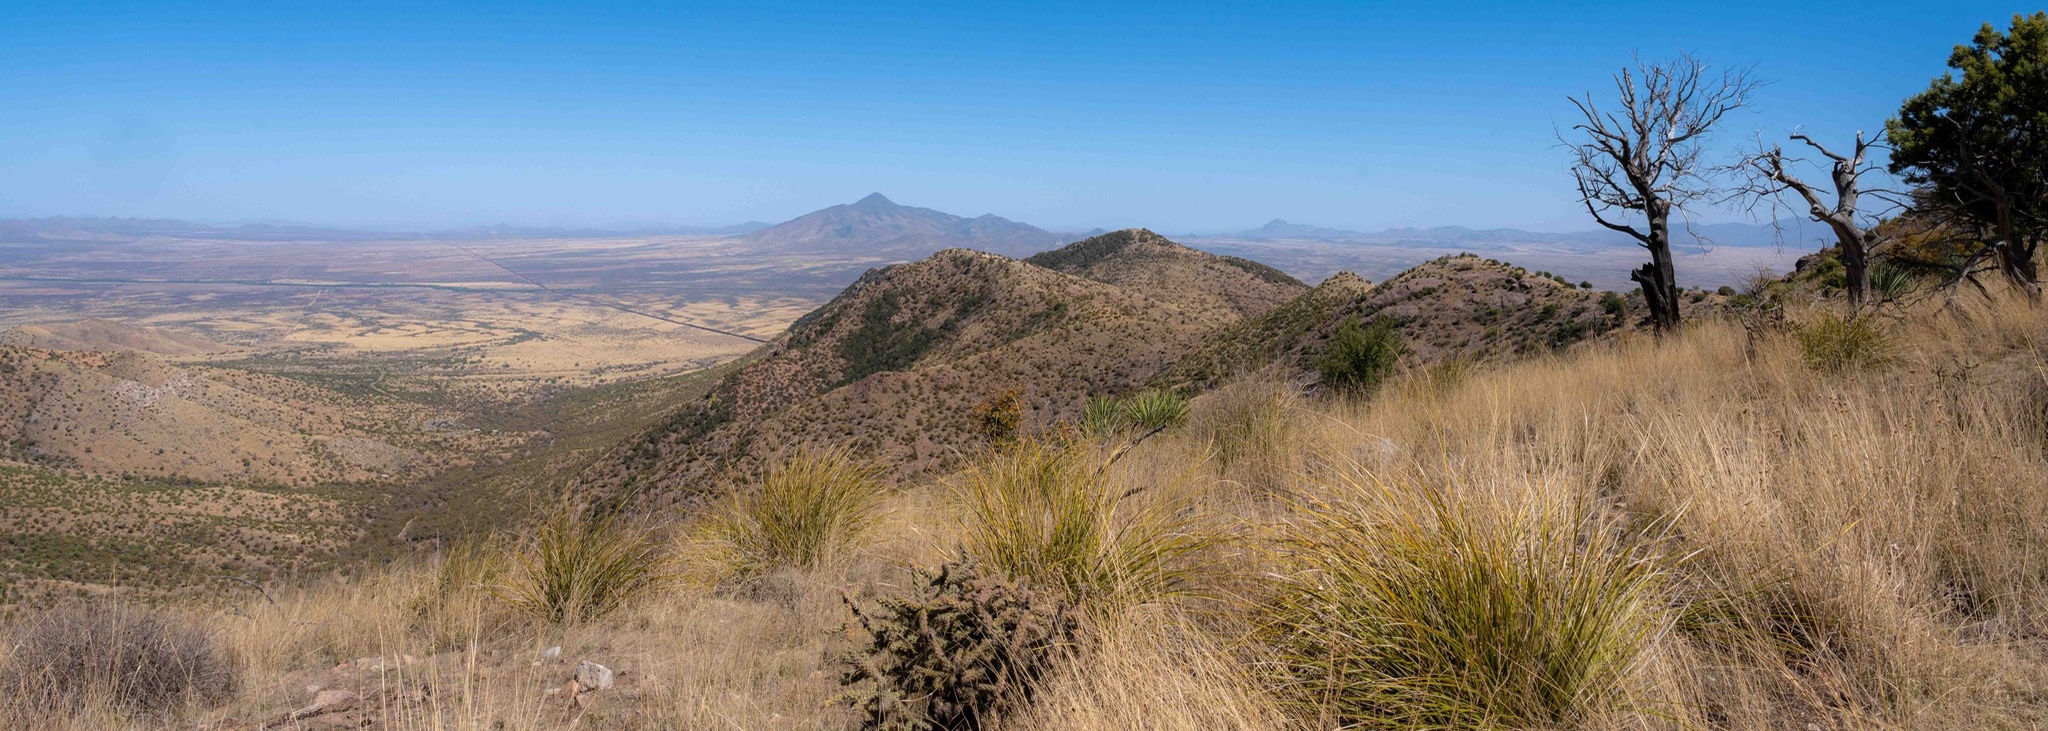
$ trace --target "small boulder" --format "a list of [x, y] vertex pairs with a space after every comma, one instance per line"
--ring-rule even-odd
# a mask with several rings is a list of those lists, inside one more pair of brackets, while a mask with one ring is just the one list
[[613, 682], [613, 671], [604, 665], [589, 661], [580, 662], [575, 670], [574, 680], [584, 690], [599, 690], [611, 688]]

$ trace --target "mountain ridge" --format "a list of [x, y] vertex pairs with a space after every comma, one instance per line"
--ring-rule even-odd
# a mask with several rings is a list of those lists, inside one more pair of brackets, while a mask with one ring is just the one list
[[971, 219], [927, 208], [899, 205], [877, 191], [852, 203], [833, 205], [739, 237], [740, 242], [768, 250], [790, 253], [835, 254], [859, 253], [917, 259], [948, 248], [967, 248], [1016, 257], [1060, 246], [1063, 238], [1052, 232], [988, 213]]

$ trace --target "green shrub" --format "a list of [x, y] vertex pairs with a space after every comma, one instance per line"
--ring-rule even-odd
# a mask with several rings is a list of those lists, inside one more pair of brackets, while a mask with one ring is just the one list
[[997, 453], [966, 471], [955, 488], [955, 498], [964, 517], [963, 542], [968, 555], [986, 567], [1046, 589], [1054, 589], [1076, 602], [1138, 603], [1189, 591], [1196, 570], [1189, 558], [1214, 541], [1196, 525], [1196, 517], [1159, 490], [1123, 490], [1109, 478], [1107, 466], [1082, 446], [1025, 441]]
[[1281, 569], [1274, 574], [1278, 590], [1267, 610], [1268, 641], [1293, 699], [1345, 728], [1569, 728], [1629, 702], [1631, 674], [1642, 651], [1665, 625], [1658, 598], [1664, 575], [1654, 563], [1631, 555], [1610, 532], [1556, 511], [1461, 502], [1441, 489], [1419, 485], [1360, 487], [1353, 501], [1315, 505], [1280, 538]]
[[1618, 320], [1626, 316], [1627, 306], [1627, 300], [1617, 292], [1604, 292], [1600, 300], [1601, 307], [1610, 317]]
[[1807, 322], [1795, 327], [1793, 333], [1800, 346], [1802, 356], [1809, 366], [1822, 373], [1837, 374], [1875, 368], [1891, 358], [1892, 339], [1886, 331], [1868, 318], [1849, 316], [1825, 311]]
[[552, 510], [513, 554], [513, 560], [496, 592], [509, 605], [535, 619], [554, 625], [570, 625], [602, 618], [628, 602], [664, 587], [672, 578], [669, 558], [650, 528], [626, 523], [615, 514], [593, 517], [565, 502]]
[[976, 406], [973, 413], [975, 428], [985, 441], [991, 444], [1001, 444], [1015, 438], [1018, 434], [1022, 420], [1021, 392], [1012, 388]]
[[[100, 602], [65, 605], [42, 611], [25, 619], [8, 639], [10, 647], [0, 671], [0, 686], [8, 695], [0, 707], [33, 714], [76, 712], [91, 704], [106, 704], [124, 712], [165, 714], [189, 702], [212, 704], [230, 699], [240, 683], [235, 664], [203, 630], [161, 612], [116, 601]], [[34, 720], [48, 724], [48, 717]]]
[[735, 495], [709, 524], [712, 537], [729, 548], [736, 573], [748, 577], [783, 567], [809, 568], [834, 557], [857, 543], [876, 523], [889, 490], [880, 477], [880, 467], [855, 459], [845, 449], [813, 453], [805, 452], [783, 459], [771, 467], [759, 488]]
[[1377, 318], [1368, 326], [1362, 326], [1355, 317], [1340, 326], [1324, 354], [1315, 364], [1325, 384], [1336, 390], [1353, 393], [1368, 394], [1377, 389], [1394, 371], [1404, 347], [1395, 322], [1389, 318]]
[[982, 576], [971, 561], [955, 561], [932, 572], [918, 572], [909, 594], [881, 599], [875, 610], [863, 610], [849, 599], [847, 603], [865, 637], [859, 648], [841, 657], [846, 667], [840, 678], [864, 716], [860, 728], [875, 731], [966, 731], [991, 728], [1005, 713], [1027, 704], [1037, 686], [1076, 639], [1076, 624], [1067, 607], [1057, 599], [995, 577]]

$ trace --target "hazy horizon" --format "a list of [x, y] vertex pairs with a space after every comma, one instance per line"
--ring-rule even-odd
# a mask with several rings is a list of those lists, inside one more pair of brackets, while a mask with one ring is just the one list
[[[1879, 128], [1900, 101], [1940, 73], [1949, 49], [1987, 22], [2004, 25], [2013, 11], [1984, 3], [1845, 9], [1733, 3], [1686, 9], [1464, 3], [1402, 8], [1329, 4], [1169, 6], [1084, 4], [1013, 9], [911, 4], [861, 6], [754, 4], [745, 9], [631, 4], [598, 11], [519, 2], [488, 11], [370, 4], [325, 9], [111, 4], [0, 8], [11, 38], [0, 65], [12, 101], [0, 114], [0, 218], [87, 215], [415, 230], [492, 225], [622, 228], [776, 222], [879, 190], [900, 203], [970, 216], [988, 213], [1054, 230], [1143, 227], [1169, 232], [1221, 232], [1255, 227], [1270, 219], [1358, 231], [1451, 225], [1567, 233], [1595, 228], [1576, 203], [1552, 128], [1568, 123], [1567, 94], [1595, 91], [1636, 51], [1652, 58], [1682, 49], [1722, 65], [1748, 66], [1773, 83], [1720, 134], [1723, 145], [1800, 128], [1829, 140]], [[1729, 211], [1706, 211], [1702, 221], [1743, 220]]]

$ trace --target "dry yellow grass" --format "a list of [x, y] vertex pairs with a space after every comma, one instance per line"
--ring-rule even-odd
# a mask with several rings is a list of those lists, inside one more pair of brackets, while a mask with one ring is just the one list
[[[1116, 465], [1115, 484], [1195, 479], [1199, 509], [1240, 518], [1206, 554], [1205, 591], [1105, 613], [1072, 659], [1005, 728], [1023, 731], [1307, 729], [1361, 721], [1306, 708], [1282, 686], [1263, 608], [1282, 577], [1301, 581], [1276, 540], [1316, 527], [1308, 508], [1358, 498], [1360, 486], [1431, 485], [1461, 506], [1493, 516], [1542, 514], [1578, 535], [1534, 532], [1544, 540], [1498, 542], [1563, 565], [1619, 551], [1655, 567], [1659, 580], [1643, 586], [1642, 628], [1599, 696], [1558, 716], [1572, 729], [2034, 729], [2048, 724], [2048, 313], [2018, 302], [1965, 303], [1943, 310], [1929, 303], [1888, 325], [1892, 357], [1868, 370], [1816, 373], [1788, 334], [1769, 335], [1752, 354], [1738, 325], [1704, 322], [1669, 340], [1627, 339], [1448, 379], [1420, 373], [1364, 403], [1317, 402], [1279, 393], [1269, 381], [1196, 400], [1190, 422], [1143, 444]], [[186, 713], [179, 728], [231, 720], [244, 725], [305, 703], [307, 683], [355, 683], [373, 701], [360, 712], [391, 729], [563, 728], [650, 729], [831, 729], [849, 726], [832, 656], [845, 649], [843, 603], [895, 590], [908, 566], [935, 565], [969, 533], [939, 486], [920, 484], [893, 496], [869, 546], [849, 560], [777, 572], [735, 591], [685, 585], [631, 604], [605, 620], [555, 630], [510, 617], [483, 592], [449, 592], [425, 559], [252, 602], [214, 620], [244, 666], [245, 686], [230, 705]], [[593, 659], [620, 671], [620, 684], [580, 712], [555, 693], [566, 666], [532, 664], [539, 649], [557, 643], [568, 660]], [[373, 655], [398, 659], [395, 672], [367, 676], [335, 664]], [[57, 728], [152, 728], [100, 715], [51, 722]], [[1234, 424], [1252, 438], [1225, 448]], [[1248, 450], [1219, 461], [1219, 448]]]

